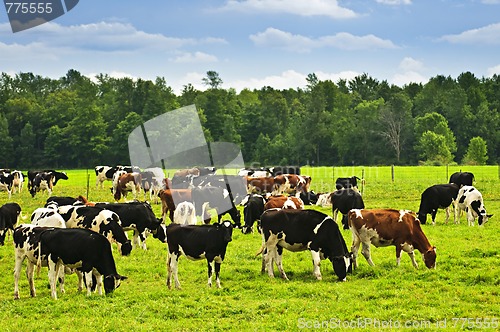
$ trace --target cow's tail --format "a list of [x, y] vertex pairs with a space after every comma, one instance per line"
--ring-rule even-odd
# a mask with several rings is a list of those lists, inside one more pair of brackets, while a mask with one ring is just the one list
[[36, 266], [37, 268], [37, 277], [39, 277], [40, 276], [41, 266], [42, 265], [41, 260], [41, 243], [39, 243], [38, 246], [38, 257]]
[[264, 251], [265, 247], [265, 242], [263, 242], [262, 245], [259, 250], [255, 255], [255, 256], [259, 256]]

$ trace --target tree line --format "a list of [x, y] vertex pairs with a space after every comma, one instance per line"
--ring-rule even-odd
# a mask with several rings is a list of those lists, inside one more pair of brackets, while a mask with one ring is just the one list
[[201, 92], [188, 83], [177, 96], [162, 76], [152, 80], [111, 77], [104, 73], [91, 79], [74, 70], [69, 70], [64, 77], [53, 79], [30, 73], [0, 74], [0, 154], [2, 158], [1, 168], [27, 169], [38, 167], [78, 168], [129, 163], [127, 139], [132, 130], [149, 119], [179, 107], [196, 104], [207, 141], [233, 142], [240, 146], [246, 163], [265, 165], [399, 165], [468, 163], [475, 164], [497, 164], [500, 159], [500, 75], [494, 75], [489, 78], [478, 78], [470, 72], [465, 72], [455, 78], [438, 75], [424, 84], [414, 83], [399, 87], [363, 74], [351, 80], [319, 80], [314, 73], [307, 75], [305, 88], [279, 90], [269, 86], [253, 90], [245, 89], [238, 93], [233, 88], [221, 89], [223, 81], [217, 72], [209, 70], [203, 82], [208, 88]]

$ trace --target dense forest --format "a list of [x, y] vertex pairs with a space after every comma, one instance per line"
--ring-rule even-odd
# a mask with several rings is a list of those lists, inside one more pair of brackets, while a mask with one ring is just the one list
[[455, 78], [436, 75], [425, 84], [414, 83], [399, 87], [363, 74], [351, 80], [320, 81], [314, 73], [307, 75], [305, 88], [278, 90], [268, 86], [255, 90], [243, 90], [238, 93], [233, 89], [221, 89], [223, 81], [217, 72], [209, 70], [203, 81], [207, 89], [201, 92], [189, 84], [184, 86], [180, 95], [175, 94], [165, 78], [157, 77], [155, 81], [126, 78], [113, 78], [103, 73], [91, 79], [74, 70], [69, 70], [65, 76], [58, 79], [47, 78], [31, 73], [20, 73], [12, 76], [2, 72], [0, 79], [0, 154], [2, 158], [1, 168], [27, 169], [37, 167], [78, 168], [129, 163], [127, 140], [129, 133], [140, 124], [162, 113], [187, 105], [196, 105], [208, 141], [225, 141], [240, 144], [245, 163], [265, 165], [398, 165], [470, 163], [477, 164], [497, 164], [500, 160], [500, 75], [495, 75], [490, 78], [478, 78], [468, 71]]

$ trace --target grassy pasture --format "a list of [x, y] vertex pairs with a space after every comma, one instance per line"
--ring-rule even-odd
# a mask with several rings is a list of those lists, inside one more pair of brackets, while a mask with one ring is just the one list
[[[67, 276], [66, 294], [59, 294], [58, 301], [53, 301], [47, 288], [46, 268], [35, 280], [38, 297], [30, 299], [28, 283], [23, 272], [20, 282], [20, 300], [13, 301], [13, 247], [11, 237], [0, 250], [0, 317], [4, 331], [52, 330], [105, 331], [200, 330], [250, 330], [254, 331], [293, 330], [308, 328], [364, 327], [374, 331], [386, 326], [398, 330], [408, 324], [409, 330], [429, 330], [479, 327], [478, 323], [498, 325], [500, 317], [500, 245], [498, 241], [500, 209], [499, 167], [466, 167], [476, 175], [476, 187], [482, 192], [488, 212], [496, 215], [483, 227], [468, 227], [464, 215], [459, 225], [444, 224], [445, 212], [439, 210], [436, 225], [422, 225], [423, 229], [432, 244], [437, 247], [437, 270], [427, 270], [418, 254], [419, 270], [414, 269], [408, 256], [404, 253], [400, 266], [396, 268], [394, 247], [372, 249], [372, 256], [376, 266], [371, 268], [360, 254], [358, 269], [343, 283], [337, 281], [329, 261], [322, 262], [323, 281], [316, 281], [312, 275], [311, 257], [308, 252], [297, 253], [285, 252], [283, 264], [290, 282], [260, 274], [261, 258], [254, 256], [261, 244], [261, 237], [256, 233], [245, 235], [235, 229], [221, 272], [222, 289], [206, 287], [206, 261], [191, 262], [181, 257], [178, 274], [183, 290], [168, 290], [165, 284], [167, 247], [154, 238], [147, 239], [148, 251], [135, 248], [129, 257], [122, 257], [113, 249], [118, 272], [129, 277], [113, 295], [101, 297], [78, 292], [76, 275]], [[446, 183], [452, 172], [459, 170], [458, 166], [447, 169], [443, 167], [395, 167], [393, 183], [390, 167], [302, 168], [302, 173], [312, 176], [312, 188], [317, 192], [332, 191], [335, 177], [357, 175], [366, 179], [363, 191], [366, 208], [384, 207], [417, 210], [421, 192], [431, 184]], [[87, 170], [69, 170], [69, 181], [62, 181], [55, 186], [54, 194], [75, 196], [86, 193]], [[19, 202], [25, 216], [44, 204], [47, 195], [39, 194], [33, 199], [26, 190], [19, 194], [14, 194], [11, 201]], [[112, 201], [108, 181], [103, 189], [95, 189], [94, 171], [89, 171], [90, 186], [89, 199], [96, 201]], [[350, 231], [342, 231], [349, 248], [351, 244]], [[0, 204], [8, 201], [6, 193], [0, 191]], [[160, 216], [160, 205], [153, 205], [154, 212]], [[330, 215], [331, 210], [316, 208]]]

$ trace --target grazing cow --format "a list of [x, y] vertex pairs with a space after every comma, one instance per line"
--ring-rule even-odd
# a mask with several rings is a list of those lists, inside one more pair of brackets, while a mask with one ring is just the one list
[[0, 245], [4, 245], [6, 233], [7, 233], [9, 229], [13, 231], [19, 219], [21, 212], [21, 206], [17, 203], [6, 203], [0, 207]]
[[197, 215], [201, 215], [203, 220], [206, 224], [210, 222], [211, 217], [207, 210], [211, 208], [216, 210], [218, 218], [218, 222], [220, 223], [223, 215], [227, 213], [230, 215], [237, 228], [241, 227], [241, 216], [239, 211], [231, 198], [230, 192], [226, 189], [216, 187], [208, 186], [201, 188], [194, 188], [191, 190], [192, 194], [192, 201], [194, 204]]
[[140, 173], [141, 175], [141, 184], [144, 191], [144, 198], [146, 198], [146, 193], [149, 192], [149, 200], [157, 204], [158, 202], [158, 195], [161, 190], [166, 189], [164, 183], [165, 177], [162, 168], [149, 168]]
[[5, 171], [0, 172], [0, 190], [7, 191], [8, 193], [8, 198], [11, 199], [14, 177], [11, 173], [4, 170]]
[[454, 217], [455, 223], [458, 223], [461, 212], [465, 210], [467, 215], [468, 225], [473, 227], [475, 218], [478, 218], [478, 225], [482, 225], [486, 223], [493, 215], [491, 214], [487, 214], [483, 201], [482, 195], [475, 187], [471, 186], [463, 186], [458, 193], [457, 199], [455, 203], [455, 212]]
[[473, 184], [474, 178], [474, 174], [469, 172], [454, 172], [450, 177], [449, 183], [454, 183], [458, 185], [460, 187], [467, 185], [468, 186], [472, 186]]
[[181, 288], [178, 278], [178, 260], [182, 254], [191, 260], [195, 260], [206, 259], [208, 264], [208, 286], [212, 286], [212, 274], [214, 269], [215, 271], [217, 289], [221, 287], [220, 282], [220, 267], [225, 257], [227, 246], [232, 239], [233, 226], [229, 221], [225, 221], [220, 224], [216, 223], [211, 225], [180, 225], [173, 223], [167, 226], [167, 234], [168, 252], [167, 267], [168, 273], [166, 282], [169, 289], [171, 288], [171, 282], [172, 274], [174, 275], [175, 287], [179, 289]]
[[114, 175], [117, 171], [122, 171], [126, 173], [139, 172], [141, 172], [139, 168], [135, 166], [126, 166], [118, 165], [113, 167], [107, 166], [96, 166], [95, 168], [96, 180], [96, 188], [97, 188], [99, 184], [101, 189], [103, 188], [103, 182], [108, 181], [113, 181]]
[[173, 222], [177, 224], [186, 225], [196, 225], [197, 221], [195, 210], [195, 207], [193, 203], [184, 201], [185, 202], [180, 202], [176, 207], [174, 213], [174, 217]]
[[162, 203], [162, 219], [166, 221], [166, 214], [169, 213], [169, 217], [172, 223], [174, 220], [174, 212], [177, 204], [185, 201], [192, 202], [192, 193], [190, 189], [168, 189], [160, 191], [159, 196]]
[[[28, 171], [28, 190], [31, 192], [37, 174], [42, 173], [48, 173], [52, 174], [52, 186], [55, 186], [59, 180], [68, 180], [68, 175], [64, 172], [60, 172], [55, 170], [49, 169], [51, 170], [33, 171]], [[47, 178], [47, 175], [43, 176]]]
[[119, 217], [116, 213], [109, 210], [93, 206], [58, 206], [58, 211], [65, 221], [67, 228], [86, 228], [101, 234], [119, 243], [119, 248], [123, 256], [129, 255], [132, 249], [131, 241], [127, 239], [127, 237], [121, 225], [121, 221]]
[[365, 207], [362, 197], [359, 192], [352, 188], [350, 189], [343, 189], [337, 190], [330, 194], [330, 200], [332, 204], [332, 212], [333, 218], [336, 222], [337, 220], [338, 211], [343, 215], [342, 219], [343, 229], [349, 229], [347, 214], [352, 209], [364, 209]]
[[75, 197], [65, 196], [54, 196], [47, 198], [45, 206], [46, 207], [51, 204], [54, 203], [58, 206], [69, 205], [86, 205], [91, 206], [94, 204], [90, 202], [89, 203], [87, 199], [81, 195], [77, 196], [79, 197], [73, 198]]
[[322, 194], [317, 194], [317, 197], [316, 206], [325, 207], [330, 207], [332, 206], [331, 197], [331, 193], [320, 193]]
[[274, 277], [273, 260], [277, 265], [282, 278], [288, 279], [283, 269], [282, 262], [283, 248], [294, 252], [307, 250], [311, 252], [313, 264], [313, 274], [318, 280], [322, 279], [319, 262], [323, 259], [329, 259], [332, 263], [333, 269], [339, 280], [345, 281], [348, 272], [352, 272], [351, 263], [351, 256], [337, 224], [327, 215], [315, 210], [269, 210], [265, 211], [261, 217], [261, 222], [263, 242], [260, 252], [263, 252], [262, 263], [262, 273], [267, 265], [269, 277]]
[[194, 167], [193, 168], [177, 170], [172, 177], [172, 188], [179, 189], [183, 189], [188, 188], [193, 178], [200, 176], [200, 168]]
[[253, 230], [253, 225], [255, 221], [258, 221], [258, 228], [260, 233], [260, 218], [264, 210], [264, 206], [266, 202], [265, 198], [261, 195], [255, 194], [248, 194], [242, 202], [241, 204], [244, 206], [243, 212], [244, 216], [244, 225], [242, 228], [242, 233], [247, 234], [251, 233]]
[[318, 194], [313, 191], [309, 191], [305, 192], [300, 192], [299, 195], [300, 199], [304, 202], [305, 205], [312, 205], [317, 204], [319, 197], [320, 194]]
[[236, 205], [241, 204], [241, 202], [246, 195], [247, 191], [246, 180], [240, 176], [234, 175], [208, 175], [206, 176], [201, 176], [194, 178], [192, 183], [194, 187], [218, 187], [223, 189], [227, 189], [233, 200]]
[[309, 176], [305, 176], [294, 174], [284, 174], [287, 178], [289, 182], [289, 188], [286, 192], [290, 194], [302, 193], [306, 193], [309, 191], [309, 187], [311, 182], [311, 177]]
[[66, 228], [66, 224], [64, 218], [58, 213], [57, 209], [57, 205], [53, 204], [49, 204], [50, 207], [38, 208], [32, 213], [31, 218], [31, 224], [36, 226], [49, 227]]
[[[34, 266], [49, 266], [49, 280], [52, 298], [57, 299], [56, 280], [62, 265], [72, 268], [76, 268], [85, 274], [87, 285], [87, 295], [91, 295], [92, 279], [92, 273], [96, 277], [98, 289], [102, 295], [102, 283], [107, 294], [119, 287], [120, 281], [128, 278], [117, 273], [109, 241], [102, 235], [86, 229], [66, 229], [42, 227], [37, 227], [33, 225], [21, 225], [15, 229], [14, 234], [15, 259], [14, 278], [14, 298], [19, 300], [19, 279], [24, 259], [28, 258], [27, 277], [29, 282], [31, 296], [35, 298], [36, 292], [34, 282]], [[104, 282], [101, 281], [104, 276]]]
[[275, 209], [273, 208], [288, 209], [302, 209], [304, 208], [304, 204], [301, 199], [296, 197], [290, 196], [270, 196], [264, 206], [264, 210]]
[[117, 214], [120, 220], [122, 228], [126, 231], [133, 230], [133, 243], [136, 245], [141, 245], [145, 251], [147, 248], [145, 243], [148, 231], [152, 233], [154, 238], [156, 238], [162, 242], [165, 242], [165, 233], [164, 226], [161, 219], [157, 218], [154, 213], [150, 204], [147, 202], [132, 201], [134, 202], [120, 203], [96, 203], [95, 206], [104, 209], [109, 210]]
[[349, 189], [353, 189], [358, 190], [357, 184], [357, 180], [361, 180], [360, 178], [356, 176], [351, 176], [353, 177], [340, 177], [336, 179], [336, 183], [335, 183], [337, 191], [338, 190], [344, 188]]
[[437, 212], [439, 208], [446, 209], [446, 223], [448, 223], [450, 213], [449, 210], [450, 205], [456, 200], [459, 190], [459, 186], [453, 183], [449, 184], [442, 184], [434, 185], [425, 189], [421, 196], [421, 201], [419, 209], [417, 213], [418, 218], [422, 224], [426, 223], [427, 214], [431, 214], [432, 218], [432, 224], [435, 225], [435, 219]]
[[422, 254], [425, 265], [429, 268], [435, 268], [436, 256], [436, 248], [431, 245], [422, 230], [419, 222], [414, 213], [410, 211], [389, 209], [375, 209], [371, 210], [359, 209], [353, 209], [348, 213], [349, 223], [353, 238], [352, 251], [354, 263], [354, 267], [357, 267], [357, 257], [360, 244], [362, 244], [362, 254], [370, 265], [374, 266], [370, 252], [370, 245], [372, 244], [377, 247], [382, 247], [392, 245], [396, 246], [396, 254], [397, 264], [399, 267], [401, 256], [401, 250], [407, 252], [411, 259], [414, 267], [418, 268], [414, 253], [415, 248]]
[[115, 201], [119, 201], [123, 195], [125, 199], [128, 193], [128, 192], [132, 192], [134, 199], [138, 198], [137, 197], [137, 193], [140, 193], [141, 189], [141, 173], [125, 173], [120, 176], [114, 184], [113, 191]]

